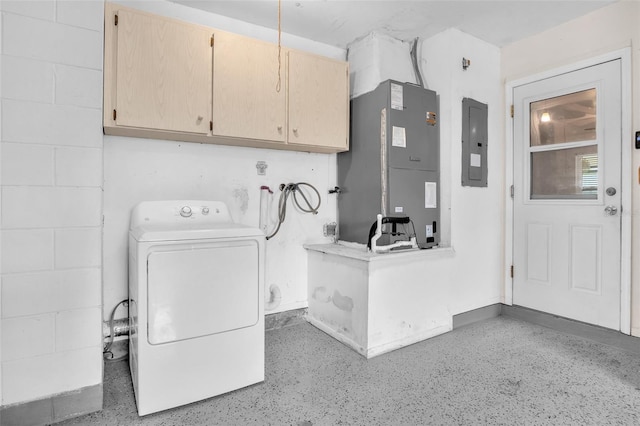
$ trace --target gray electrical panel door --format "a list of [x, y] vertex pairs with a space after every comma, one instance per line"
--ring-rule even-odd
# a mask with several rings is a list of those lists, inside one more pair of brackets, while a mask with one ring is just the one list
[[488, 166], [487, 162], [488, 144], [488, 133], [487, 129], [488, 109], [487, 105], [465, 97], [462, 102], [462, 186], [487, 187], [487, 182]]
[[436, 93], [416, 85], [387, 80], [374, 90], [351, 100], [351, 126], [350, 151], [338, 154], [338, 184], [343, 191], [338, 196], [339, 240], [367, 243], [370, 228], [379, 213], [385, 216], [408, 216], [414, 224], [418, 245], [427, 248], [438, 244], [440, 240], [439, 233], [440, 210], [439, 201], [440, 192], [439, 127], [437, 120], [438, 104]]

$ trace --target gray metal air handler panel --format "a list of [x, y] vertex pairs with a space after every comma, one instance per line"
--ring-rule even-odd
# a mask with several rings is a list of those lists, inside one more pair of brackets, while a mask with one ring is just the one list
[[375, 222], [377, 214], [381, 213], [385, 216], [409, 216], [414, 225], [418, 242], [423, 247], [432, 247], [440, 242], [440, 168], [438, 102], [436, 93], [416, 85], [387, 80], [372, 91], [351, 100], [350, 151], [338, 154], [338, 185], [342, 191], [338, 196], [339, 240], [366, 243], [371, 225]]
[[487, 118], [488, 120], [488, 106], [484, 104], [469, 98], [464, 98], [462, 102], [462, 177], [461, 175], [462, 186], [483, 187], [487, 187], [488, 164], [487, 163], [488, 141]]

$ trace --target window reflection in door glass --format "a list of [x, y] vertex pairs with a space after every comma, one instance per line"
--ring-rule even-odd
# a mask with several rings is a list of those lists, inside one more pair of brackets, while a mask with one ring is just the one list
[[531, 153], [531, 199], [596, 199], [598, 184], [598, 163], [597, 144], [583, 147], [534, 152]]
[[596, 140], [596, 88], [530, 103], [530, 146], [548, 145], [571, 142]]

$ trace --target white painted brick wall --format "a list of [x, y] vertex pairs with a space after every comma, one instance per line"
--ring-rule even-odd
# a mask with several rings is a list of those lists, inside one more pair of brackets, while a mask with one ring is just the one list
[[54, 148], [47, 146], [7, 143], [3, 143], [2, 149], [1, 166], [2, 173], [1, 178], [2, 184], [6, 186], [19, 186], [23, 185], [36, 186], [52, 186], [54, 183]]
[[102, 379], [102, 363], [96, 363], [96, 359], [101, 359], [101, 346], [54, 353], [46, 355], [3, 362], [3, 394], [4, 404], [37, 399], [64, 392], [76, 390], [89, 385], [100, 383]]
[[9, 99], [16, 99], [46, 103], [52, 103], [54, 94], [54, 65], [50, 63], [26, 58], [7, 56], [3, 56], [2, 61], [2, 97]]
[[[53, 231], [49, 229], [37, 230], [3, 230], [1, 234], [2, 254], [2, 274], [21, 272], [31, 272], [36, 271], [49, 270], [53, 268]], [[29, 298], [38, 297], [35, 295], [25, 294], [24, 297]], [[3, 201], [3, 206], [7, 203]]]
[[59, 64], [55, 66], [55, 103], [61, 105], [70, 105], [101, 109], [102, 105], [102, 71]]
[[55, 18], [55, 2], [51, 1], [37, 0], [32, 1], [18, 0], [4, 0], [0, 2], [0, 11], [6, 12], [10, 12], [14, 14], [28, 16], [45, 20], [53, 21]]
[[69, 65], [73, 65], [100, 70], [102, 63], [102, 51], [101, 47], [103, 36], [100, 32], [64, 25], [23, 16], [5, 13], [3, 17], [3, 51], [5, 55], [25, 57]]
[[55, 348], [55, 314], [50, 313], [36, 316], [5, 319], [2, 324], [2, 361], [6, 361], [43, 355], [53, 353]]
[[94, 0], [88, 1], [59, 1], [56, 8], [57, 22], [68, 25], [80, 27], [97, 31], [102, 31], [103, 27], [103, 12], [104, 6], [102, 2]]
[[2, 100], [3, 142], [15, 142], [67, 146], [102, 147], [102, 115], [101, 110], [75, 107], [9, 100]]
[[101, 229], [98, 227], [91, 228], [71, 229], [60, 229], [55, 231], [55, 268], [59, 270], [63, 269], [97, 267], [101, 266]]
[[56, 314], [55, 323], [55, 347], [56, 351], [65, 351], [93, 347], [101, 345], [102, 339], [102, 314], [100, 306], [91, 308], [74, 310], [60, 312]]
[[102, 141], [102, 79], [103, 1], [48, 1], [0, 1], [1, 23], [0, 91], [1, 97], [1, 214], [2, 220], [1, 251], [0, 318], [2, 374], [0, 382], [0, 405], [25, 402], [97, 384], [102, 381]]
[[2, 206], [3, 229], [32, 228], [74, 227], [100, 226], [101, 218], [101, 200], [102, 196], [100, 188], [43, 187], [27, 186], [5, 186], [2, 190], [3, 201]]
[[[42, 272], [25, 274], [8, 274], [2, 277], [1, 298], [2, 303], [1, 310], [3, 319], [58, 311], [73, 310], [88, 306], [97, 307], [101, 305], [101, 271], [99, 267], [90, 269], [84, 269]], [[25, 297], [28, 295], [38, 295], [41, 297]]]
[[103, 183], [102, 164], [103, 160], [103, 153], [101, 148], [68, 148], [60, 147], [55, 149], [55, 181], [58, 186], [66, 186], [101, 187]]

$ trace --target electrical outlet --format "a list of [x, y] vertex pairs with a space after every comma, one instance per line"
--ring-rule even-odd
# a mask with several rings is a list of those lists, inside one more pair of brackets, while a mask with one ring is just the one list
[[323, 232], [325, 237], [335, 236], [336, 234], [336, 230], [337, 224], [336, 222], [332, 222], [323, 225]]

